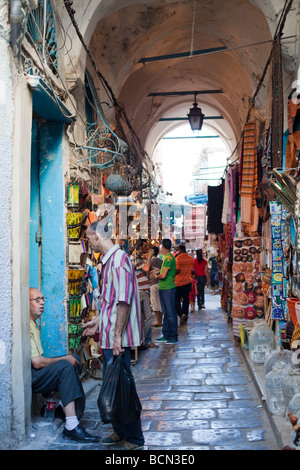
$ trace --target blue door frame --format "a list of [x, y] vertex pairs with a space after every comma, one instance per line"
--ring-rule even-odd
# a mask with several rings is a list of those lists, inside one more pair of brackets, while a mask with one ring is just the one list
[[[34, 120], [32, 136], [31, 201], [30, 248], [30, 286], [40, 288], [46, 298], [44, 312], [41, 319], [41, 339], [45, 357], [51, 357], [63, 355], [68, 352], [67, 317], [64, 304], [65, 294], [65, 246], [64, 209], [65, 197], [63, 171], [63, 154], [62, 147], [64, 124], [60, 122], [48, 122], [38, 125]], [[36, 234], [41, 228], [41, 251], [39, 260], [39, 247], [36, 241]]]

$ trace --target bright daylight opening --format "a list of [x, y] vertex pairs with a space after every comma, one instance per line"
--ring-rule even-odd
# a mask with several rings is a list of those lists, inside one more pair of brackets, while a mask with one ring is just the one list
[[[208, 126], [203, 125], [202, 130], [198, 132], [192, 132], [190, 128], [189, 124], [184, 124], [169, 132], [160, 140], [154, 152], [153, 161], [156, 167], [157, 179], [161, 189], [158, 199], [158, 203], [181, 204], [191, 203], [197, 201], [203, 201], [207, 195], [207, 187], [219, 185], [224, 174], [228, 158], [230, 154], [229, 148], [223, 139], [217, 132]], [[199, 198], [195, 197], [197, 194]]]

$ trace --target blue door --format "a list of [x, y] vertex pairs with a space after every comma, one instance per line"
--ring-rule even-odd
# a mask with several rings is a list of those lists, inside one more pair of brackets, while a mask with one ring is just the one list
[[65, 233], [64, 210], [65, 199], [63, 169], [63, 157], [62, 146], [64, 126], [63, 122], [45, 121], [40, 121], [33, 120], [32, 137], [31, 176], [31, 203], [30, 226], [30, 286], [39, 288], [46, 298], [44, 311], [41, 322], [41, 339], [45, 357], [51, 357], [63, 355], [68, 352], [67, 319], [65, 305]]

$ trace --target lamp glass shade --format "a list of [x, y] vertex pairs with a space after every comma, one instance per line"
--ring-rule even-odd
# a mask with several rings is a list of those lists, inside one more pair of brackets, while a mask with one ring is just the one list
[[70, 207], [78, 207], [79, 203], [79, 184], [70, 183], [69, 185], [68, 183], [67, 194], [67, 206]]
[[188, 115], [187, 115], [189, 120], [190, 126], [193, 132], [197, 130], [200, 131], [202, 127], [203, 123], [204, 115], [201, 110], [202, 109], [198, 108], [198, 105], [195, 101], [193, 109], [192, 107]]

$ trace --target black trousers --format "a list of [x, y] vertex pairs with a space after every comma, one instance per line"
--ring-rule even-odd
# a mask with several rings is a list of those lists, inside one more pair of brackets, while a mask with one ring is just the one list
[[[75, 402], [76, 414], [79, 421], [84, 412], [85, 406], [85, 395], [79, 375], [78, 366], [76, 368], [70, 364], [67, 360], [62, 359], [54, 363], [41, 369], [37, 369], [31, 368], [32, 374], [32, 393], [49, 393], [52, 391], [57, 391], [63, 406], [64, 407], [74, 400]], [[80, 365], [80, 357], [74, 354], [73, 356], [77, 359]]]
[[206, 276], [196, 276], [198, 292], [197, 298], [198, 308], [200, 308], [205, 302], [205, 287], [207, 280]]
[[[176, 286], [175, 303], [176, 310], [179, 317], [181, 317], [184, 313], [187, 317], [188, 316], [189, 310], [189, 295], [191, 288], [191, 283], [188, 284], [180, 286]], [[182, 300], [182, 305], [181, 302], [181, 298]]]

